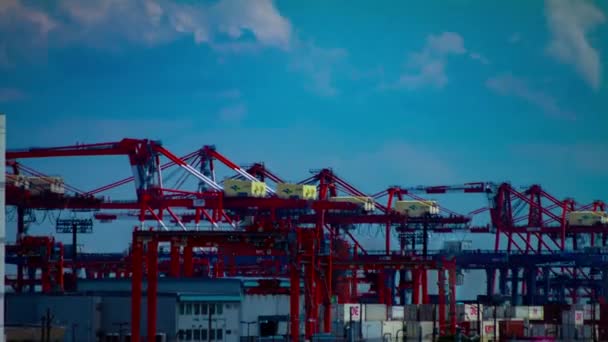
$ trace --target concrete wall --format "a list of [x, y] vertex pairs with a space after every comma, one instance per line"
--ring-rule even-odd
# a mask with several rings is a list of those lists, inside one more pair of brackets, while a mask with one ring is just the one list
[[[102, 308], [101, 313], [100, 329], [104, 334], [113, 333], [120, 333], [118, 323], [125, 322], [128, 324], [123, 327], [123, 334], [130, 333], [131, 307], [131, 296], [125, 296], [116, 295], [114, 296], [104, 296], [101, 305]], [[159, 295], [157, 301], [158, 307], [157, 332], [166, 334], [169, 340], [175, 336], [177, 330], [176, 325], [176, 296], [172, 295]], [[147, 319], [146, 315], [147, 309], [145, 297], [142, 297], [142, 315], [140, 324], [142, 336], [146, 334], [147, 328], [146, 323]]]
[[[260, 316], [286, 316], [290, 315], [290, 297], [287, 295], [276, 295], [272, 296], [268, 295], [245, 295], [241, 307], [241, 321], [246, 322], [257, 322]], [[259, 336], [259, 327], [256, 323], [249, 326], [249, 331], [252, 336]], [[241, 328], [243, 337], [247, 335], [247, 325], [245, 323]], [[279, 330], [286, 330], [286, 324], [280, 324]]]
[[[5, 161], [6, 139], [6, 126], [5, 115], [0, 115], [0, 278], [3, 282], [5, 278], [5, 243], [6, 231], [5, 226], [6, 222], [5, 217]], [[5, 341], [4, 325], [5, 325], [4, 309], [5, 303], [5, 288], [4, 285], [0, 287], [0, 341]]]
[[[178, 330], [183, 329], [203, 329], [208, 330], [211, 323], [211, 329], [223, 329], [223, 335], [221, 341], [230, 342], [237, 342], [244, 328], [240, 328], [240, 303], [236, 302], [224, 303], [214, 302], [213, 305], [222, 305], [222, 314], [215, 314], [211, 316], [211, 322], [209, 322], [210, 315], [206, 314], [194, 315], [194, 312], [190, 315], [185, 315], [177, 314], [177, 320]], [[209, 304], [209, 302], [184, 302], [184, 304], [202, 303]], [[217, 337], [214, 341], [218, 341]]]
[[12, 294], [7, 296], [6, 300], [8, 316], [6, 324], [38, 324], [42, 322], [42, 318], [49, 309], [53, 319], [53, 324], [65, 326], [66, 330], [66, 341], [72, 341], [72, 336], [75, 332], [75, 340], [84, 342], [95, 341], [99, 328], [101, 320], [101, 298], [94, 296], [67, 296], [23, 295]]

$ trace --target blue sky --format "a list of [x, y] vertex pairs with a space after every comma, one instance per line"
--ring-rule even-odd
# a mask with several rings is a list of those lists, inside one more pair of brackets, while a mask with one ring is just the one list
[[[60, 0], [51, 4], [32, 1], [3, 0], [0, 4], [0, 111], [8, 115], [8, 148], [119, 140], [125, 136], [161, 139], [170, 150], [180, 153], [191, 151], [205, 144], [213, 144], [237, 162], [265, 161], [273, 170], [291, 180], [304, 179], [309, 169], [330, 166], [364, 191], [376, 192], [390, 185], [447, 184], [482, 180], [511, 182], [524, 185], [538, 182], [559, 198], [570, 196], [584, 202], [606, 197], [608, 162], [608, 92], [605, 60], [608, 53], [608, 7], [605, 2], [563, 0], [504, 2], [458, 0], [372, 3], [368, 1], [270, 1], [222, 0], [214, 2], [180, 1], [96, 1]], [[130, 174], [126, 159], [98, 159], [30, 162], [44, 172], [63, 174], [70, 184], [89, 189]], [[445, 201], [464, 211], [484, 205], [483, 199], [465, 200], [458, 196]], [[111, 247], [118, 250], [127, 243], [128, 231], [120, 230]]]

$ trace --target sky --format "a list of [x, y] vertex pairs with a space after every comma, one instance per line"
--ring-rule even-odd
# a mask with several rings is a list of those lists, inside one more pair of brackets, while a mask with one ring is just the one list
[[[171, 151], [182, 155], [210, 143], [239, 164], [264, 161], [268, 167], [286, 179], [296, 181], [307, 178], [310, 169], [329, 167], [364, 191], [375, 193], [391, 185], [441, 185], [477, 181], [511, 182], [516, 185], [540, 184], [557, 198], [572, 197], [583, 203], [607, 197], [608, 147], [608, 95], [606, 63], [608, 52], [608, 5], [601, 1], [563, 0], [495, 2], [476, 0], [455, 0], [406, 2], [258, 0], [180, 1], [59, 0], [54, 2], [4, 0], [0, 2], [0, 112], [7, 114], [7, 147], [55, 146], [120, 140], [125, 137], [159, 139]], [[29, 163], [44, 172], [63, 175], [69, 184], [88, 190], [130, 174], [127, 158], [47, 159]], [[90, 250], [103, 250], [98, 241], [107, 241], [107, 248], [121, 250], [128, 242], [129, 230], [110, 225], [99, 236], [88, 238]], [[444, 201], [465, 212], [484, 205], [484, 198], [467, 199], [458, 196]], [[49, 232], [49, 228], [41, 224], [35, 232]]]

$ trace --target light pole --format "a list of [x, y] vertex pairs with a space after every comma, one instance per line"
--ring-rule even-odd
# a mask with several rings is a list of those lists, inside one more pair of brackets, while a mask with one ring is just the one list
[[113, 322], [112, 325], [114, 326], [118, 326], [119, 342], [123, 342], [123, 335], [124, 327], [129, 325], [129, 322]]
[[246, 324], [247, 326], [247, 340], [249, 341], [251, 340], [250, 329], [250, 325], [255, 324], [258, 322], [256, 321], [243, 321], [239, 322], [242, 324]]

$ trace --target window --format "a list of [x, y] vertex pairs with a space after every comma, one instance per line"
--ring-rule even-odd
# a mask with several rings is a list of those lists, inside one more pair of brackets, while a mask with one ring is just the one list
[[186, 329], [186, 341], [192, 341], [192, 330], [188, 329], [187, 331]]
[[178, 338], [179, 340], [183, 340], [185, 335], [184, 330], [179, 330], [178, 333]]
[[223, 330], [221, 329], [217, 329], [216, 334], [217, 341], [218, 340], [222, 340], [223, 338]]
[[217, 304], [217, 313], [218, 315], [222, 315], [223, 311], [223, 304]]
[[180, 303], [179, 307], [180, 313], [180, 315], [184, 315], [185, 313], [185, 305], [184, 303]]
[[209, 339], [207, 337], [207, 331], [206, 329], [202, 329], [200, 330], [201, 334], [201, 340], [207, 341], [205, 340]]
[[215, 329], [211, 329], [209, 330], [210, 340], [215, 340]]
[[201, 304], [201, 314], [203, 315], [207, 315], [208, 313], [208, 305], [206, 303], [202, 303], [204, 304]]
[[189, 304], [186, 304], [185, 314], [187, 315], [191, 315], [192, 313], [192, 304], [188, 303]]
[[194, 309], [194, 315], [200, 315], [200, 305], [199, 303], [195, 303], [194, 305], [193, 303]]
[[213, 304], [209, 304], [209, 314], [211, 315], [215, 315], [215, 305]]
[[193, 338], [195, 341], [199, 341], [201, 338], [201, 330], [197, 329], [193, 330]]

